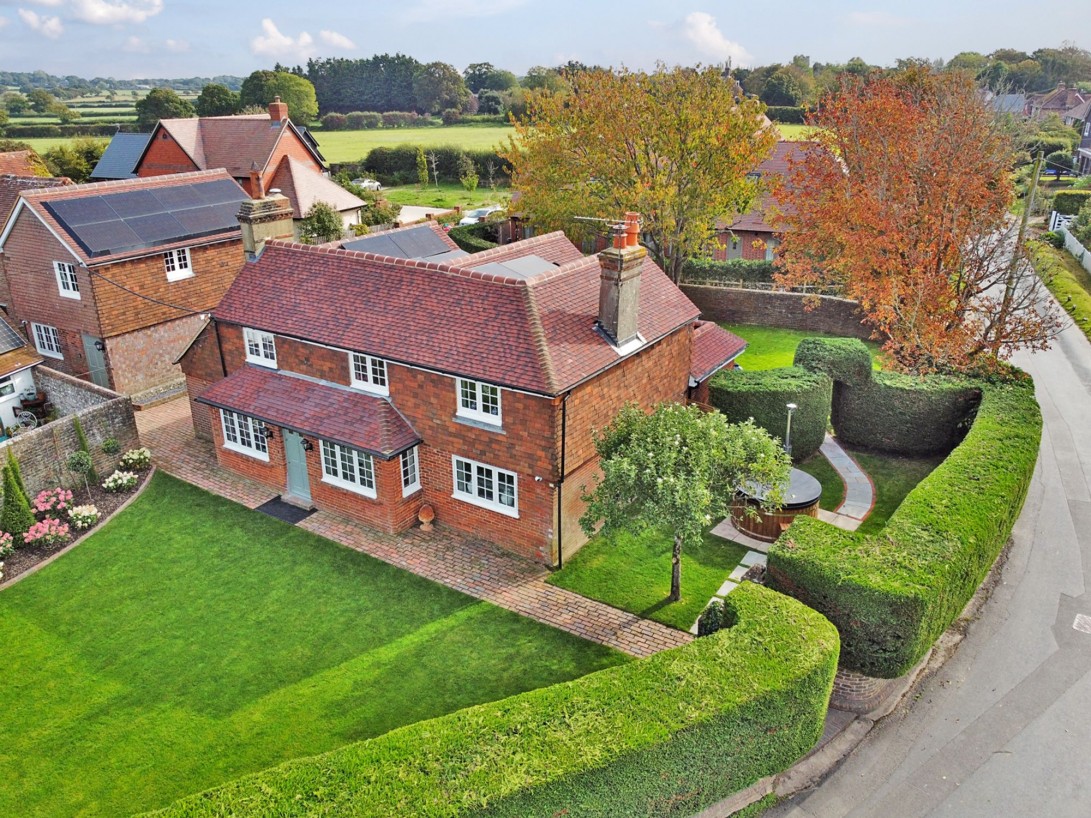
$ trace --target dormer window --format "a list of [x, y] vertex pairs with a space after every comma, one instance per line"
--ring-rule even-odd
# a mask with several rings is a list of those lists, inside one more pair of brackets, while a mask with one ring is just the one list
[[74, 264], [66, 262], [54, 261], [53, 264], [60, 294], [63, 297], [75, 299], [81, 299], [80, 291], [76, 274], [76, 268]]
[[172, 282], [184, 279], [194, 275], [191, 265], [189, 252], [188, 248], [179, 248], [179, 249], [168, 251], [164, 254], [164, 261], [167, 280]]
[[360, 353], [350, 353], [350, 363], [351, 383], [353, 387], [384, 396], [389, 395], [389, 389], [386, 362], [382, 359]]
[[496, 386], [482, 382], [457, 377], [456, 382], [458, 393], [458, 406], [456, 414], [458, 417], [480, 422], [495, 426], [501, 425], [502, 421], [500, 388]]
[[277, 368], [276, 352], [274, 334], [248, 328], [243, 330], [246, 347], [246, 360], [251, 363], [272, 368]]

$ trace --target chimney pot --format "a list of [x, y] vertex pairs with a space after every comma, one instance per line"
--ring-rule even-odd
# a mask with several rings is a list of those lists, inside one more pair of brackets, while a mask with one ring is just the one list
[[640, 275], [647, 252], [639, 243], [639, 213], [626, 213], [624, 224], [614, 227], [613, 246], [599, 253], [600, 273], [600, 290], [598, 324], [615, 345], [619, 347], [637, 338], [640, 301]]
[[276, 96], [273, 101], [268, 106], [270, 121], [277, 122], [285, 121], [288, 117], [288, 108], [287, 104], [282, 102], [279, 96]]

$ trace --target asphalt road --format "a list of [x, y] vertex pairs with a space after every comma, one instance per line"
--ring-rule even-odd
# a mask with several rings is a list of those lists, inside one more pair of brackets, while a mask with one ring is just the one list
[[879, 725], [857, 749], [819, 788], [799, 795], [765, 814], [779, 818], [919, 818], [923, 816], [1082, 818], [1091, 817], [1091, 633], [1073, 628], [1079, 614], [1089, 617], [1083, 625], [1091, 629], [1091, 343], [1072, 326], [1064, 331], [1048, 352], [1017, 356], [1015, 362], [1033, 375], [1045, 421], [1041, 451], [1030, 493], [1013, 533], [1013, 546], [1000, 583], [954, 656], [919, 688], [919, 696]]

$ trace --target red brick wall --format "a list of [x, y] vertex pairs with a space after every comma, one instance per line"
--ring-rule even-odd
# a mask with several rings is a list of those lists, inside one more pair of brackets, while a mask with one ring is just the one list
[[816, 305], [807, 302], [815, 297], [797, 293], [773, 292], [714, 286], [684, 285], [680, 286], [688, 298], [696, 304], [706, 320], [782, 327], [806, 331], [815, 331], [865, 339], [871, 338], [871, 330], [861, 322], [863, 317], [856, 302], [845, 299], [823, 296], [819, 297]]
[[305, 453], [307, 463], [312, 501], [316, 507], [356, 519], [388, 533], [393, 533], [410, 527], [415, 521], [421, 502], [421, 493], [417, 492], [407, 498], [402, 497], [400, 458], [396, 457], [388, 461], [374, 459], [377, 498], [373, 499], [331, 483], [323, 482], [320, 446], [316, 445], [313, 451]]
[[265, 461], [224, 447], [221, 417], [218, 410], [212, 409], [211, 414], [211, 429], [218, 462], [223, 467], [270, 487], [275, 491], [284, 492], [286, 485], [286, 466], [284, 454], [282, 437], [276, 429], [274, 436], [267, 441], [269, 460]]
[[165, 131], [159, 131], [149, 145], [142, 161], [137, 169], [137, 175], [143, 177], [163, 175], [201, 170], [171, 136]]
[[191, 345], [180, 362], [181, 369], [186, 376], [186, 386], [195, 433], [200, 438], [211, 439], [210, 408], [204, 404], [197, 403], [195, 399], [209, 386], [223, 378], [218, 346], [215, 337], [215, 324], [209, 323]]
[[106, 353], [115, 391], [125, 394], [132, 394], [175, 381], [182, 377], [181, 369], [173, 363], [200, 329], [205, 320], [200, 315], [192, 315], [122, 335], [110, 337], [106, 342]]
[[[283, 158], [289, 156], [303, 163], [317, 172], [323, 173], [324, 169], [311, 152], [295, 134], [290, 129], [285, 131], [263, 170], [263, 181], [266, 191], [270, 190], [273, 184], [273, 178]], [[253, 193], [249, 188], [249, 179], [244, 182], [240, 182], [252, 197]]]

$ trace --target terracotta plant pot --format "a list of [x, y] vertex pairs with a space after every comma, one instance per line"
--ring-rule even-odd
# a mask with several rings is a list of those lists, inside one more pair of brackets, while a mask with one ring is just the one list
[[433, 522], [435, 518], [435, 513], [433, 507], [429, 504], [423, 504], [418, 513], [418, 518], [420, 525], [422, 531], [431, 531], [433, 528]]

